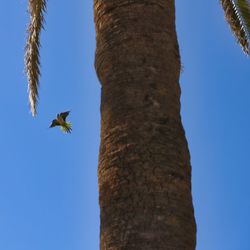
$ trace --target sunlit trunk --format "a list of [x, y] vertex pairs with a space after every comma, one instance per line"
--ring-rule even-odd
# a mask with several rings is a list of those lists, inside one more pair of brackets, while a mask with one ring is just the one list
[[179, 85], [180, 63], [179, 48], [176, 35], [174, 0], [94, 0], [94, 6], [97, 42], [96, 55], [96, 71], [102, 86], [101, 109], [101, 140], [98, 171], [99, 179], [99, 200], [101, 212], [101, 235], [100, 250], [194, 250], [196, 229], [191, 192], [191, 170], [189, 153], [180, 115], [180, 89]]

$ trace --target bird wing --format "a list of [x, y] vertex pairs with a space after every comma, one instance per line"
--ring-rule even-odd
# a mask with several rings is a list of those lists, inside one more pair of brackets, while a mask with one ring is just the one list
[[67, 112], [63, 112], [58, 115], [61, 116], [64, 121], [65, 121], [67, 116], [69, 115], [70, 111], [65, 111]]
[[58, 120], [54, 119], [51, 124], [50, 127], [51, 128], [56, 126], [60, 126], [60, 122], [59, 124]]

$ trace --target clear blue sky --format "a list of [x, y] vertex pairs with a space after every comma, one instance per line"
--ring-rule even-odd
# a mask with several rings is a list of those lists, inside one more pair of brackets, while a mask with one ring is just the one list
[[[98, 250], [99, 240], [99, 215], [97, 185], [97, 165], [99, 141], [99, 122], [100, 86], [97, 80], [93, 66], [95, 45], [92, 0], [57, 1], [48, 1], [48, 12], [46, 16], [46, 29], [42, 34], [42, 48], [41, 52], [42, 72], [38, 117], [33, 119], [28, 109], [26, 78], [24, 74], [23, 57], [28, 17], [26, 10], [27, 1], [0, 1], [0, 25], [1, 29], [0, 50], [1, 85], [0, 100], [1, 121], [0, 142], [0, 249], [9, 250]], [[177, 27], [184, 70], [181, 77], [182, 97], [182, 116], [190, 147], [193, 170], [193, 194], [198, 230], [198, 241], [197, 250], [249, 250], [250, 204], [250, 188], [249, 184], [250, 166], [250, 61], [241, 51], [224, 20], [223, 13], [218, 1], [189, 1], [177, 0]], [[57, 113], [68, 109], [72, 111], [70, 118], [73, 124], [73, 133], [67, 136], [57, 129], [48, 129], [49, 123]]]

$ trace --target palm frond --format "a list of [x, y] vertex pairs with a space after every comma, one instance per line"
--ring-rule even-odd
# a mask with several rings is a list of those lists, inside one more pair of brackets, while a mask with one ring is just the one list
[[36, 108], [38, 96], [39, 79], [40, 73], [40, 61], [39, 57], [40, 39], [40, 32], [43, 27], [44, 19], [44, 13], [46, 10], [46, 0], [29, 0], [29, 5], [28, 7], [30, 15], [30, 22], [28, 28], [28, 35], [26, 43], [25, 54], [25, 67], [27, 75], [28, 83], [29, 101], [32, 115], [35, 116], [36, 114]]
[[250, 33], [250, 5], [249, 0], [221, 0], [221, 3], [225, 13], [225, 17], [228, 23], [238, 42], [241, 46], [244, 52], [249, 55]]

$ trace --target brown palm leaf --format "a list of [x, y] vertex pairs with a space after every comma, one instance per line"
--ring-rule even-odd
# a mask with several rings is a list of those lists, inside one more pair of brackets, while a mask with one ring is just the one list
[[249, 55], [250, 29], [250, 5], [249, 0], [221, 0], [221, 3], [225, 13], [225, 17], [231, 28], [231, 29], [235, 36], [238, 42], [241, 46], [244, 52]]
[[40, 32], [43, 27], [44, 19], [44, 13], [46, 10], [46, 0], [29, 0], [29, 7], [28, 7], [30, 15], [30, 21], [28, 29], [28, 35], [26, 44], [25, 61], [25, 67], [27, 75], [28, 83], [29, 101], [32, 115], [35, 116], [36, 114], [36, 107], [38, 96], [38, 91], [40, 71], [39, 67], [40, 65], [39, 55], [40, 41]]

